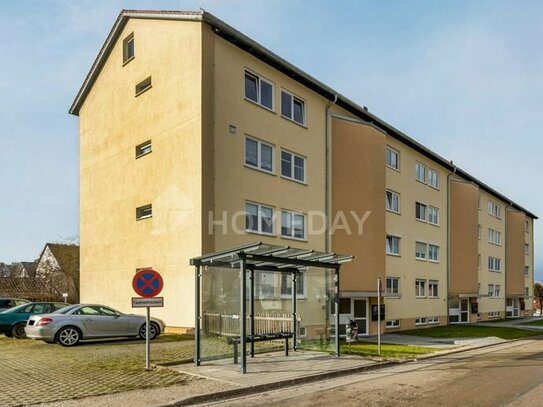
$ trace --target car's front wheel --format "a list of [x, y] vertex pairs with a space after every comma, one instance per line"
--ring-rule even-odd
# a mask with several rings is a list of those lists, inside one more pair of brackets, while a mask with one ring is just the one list
[[26, 324], [24, 323], [19, 323], [14, 326], [13, 326], [11, 330], [11, 334], [14, 338], [18, 339], [22, 339], [26, 338], [25, 328]]
[[68, 326], [69, 327], [64, 327], [60, 329], [60, 330], [57, 334], [57, 341], [60, 345], [68, 347], [77, 345], [81, 339], [81, 333], [78, 329], [74, 327]]
[[[149, 337], [151, 340], [156, 338], [160, 333], [160, 329], [156, 323], [155, 322], [151, 322], [150, 324]], [[139, 332], [139, 337], [143, 339], [146, 339], [146, 324], [144, 324], [140, 327]]]

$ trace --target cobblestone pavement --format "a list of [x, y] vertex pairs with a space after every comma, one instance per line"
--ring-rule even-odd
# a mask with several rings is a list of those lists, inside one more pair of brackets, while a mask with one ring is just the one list
[[[159, 368], [149, 371], [145, 371], [145, 342], [141, 340], [119, 340], [84, 342], [74, 348], [66, 348], [56, 344], [50, 344], [40, 341], [12, 339], [0, 336], [0, 367], [1, 377], [0, 406], [9, 407], [63, 400], [144, 388], [166, 386], [186, 383], [192, 379], [188, 376], [169, 369]], [[193, 340], [178, 341], [179, 337], [164, 335], [153, 341], [151, 347], [152, 363], [170, 362], [193, 358]]]

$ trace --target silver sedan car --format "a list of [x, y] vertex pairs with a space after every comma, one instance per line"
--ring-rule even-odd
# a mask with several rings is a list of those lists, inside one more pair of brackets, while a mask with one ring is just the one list
[[[141, 315], [125, 314], [103, 305], [89, 304], [79, 304], [65, 307], [53, 313], [31, 316], [28, 320], [25, 330], [27, 338], [42, 340], [49, 342], [57, 342], [64, 346], [75, 346], [80, 340], [117, 337], [135, 337], [146, 338], [146, 317]], [[165, 325], [163, 321], [151, 317], [149, 335], [152, 340], [164, 331]]]

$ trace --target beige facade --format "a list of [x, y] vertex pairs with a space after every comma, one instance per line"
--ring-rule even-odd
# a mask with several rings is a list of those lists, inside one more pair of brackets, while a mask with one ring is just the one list
[[[505, 318], [507, 293], [519, 301], [533, 282], [533, 221], [536, 217], [492, 190], [328, 87], [300, 71], [208, 13], [142, 12], [122, 12], [70, 111], [80, 118], [81, 301], [106, 303], [123, 311], [130, 311], [131, 279], [137, 269], [152, 267], [163, 274], [165, 307], [152, 312], [173, 328], [186, 329], [194, 326], [194, 272], [187, 261], [192, 257], [254, 241], [355, 255], [355, 261], [343, 267], [340, 282], [342, 323], [353, 317], [363, 326], [361, 333], [374, 334], [378, 324], [372, 319], [377, 301], [377, 280], [381, 279], [385, 309], [383, 328], [388, 331], [448, 324], [455, 300], [468, 299], [471, 323], [497, 313]], [[517, 269], [523, 261], [529, 274], [507, 280], [508, 265]], [[489, 272], [486, 268], [488, 257], [501, 259], [501, 270]], [[488, 200], [501, 207], [501, 218], [488, 213]], [[497, 297], [484, 297], [489, 285], [502, 288]], [[500, 244], [488, 242], [489, 228], [501, 235]], [[528, 244], [527, 255], [518, 256], [521, 241]], [[254, 211], [258, 224], [249, 224], [247, 213]], [[246, 92], [253, 82], [258, 89], [254, 96]], [[281, 292], [281, 278], [275, 278], [276, 292]], [[476, 239], [477, 228], [482, 230], [481, 239]], [[130, 41], [134, 54], [126, 47]]]

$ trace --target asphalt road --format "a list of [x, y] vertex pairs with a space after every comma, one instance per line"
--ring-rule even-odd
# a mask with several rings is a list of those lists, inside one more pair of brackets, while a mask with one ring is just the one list
[[485, 348], [401, 365], [377, 371], [354, 375], [263, 393], [241, 398], [207, 404], [218, 406], [369, 406], [498, 406], [534, 406], [540, 404], [543, 399], [543, 339], [532, 339], [497, 345]]

